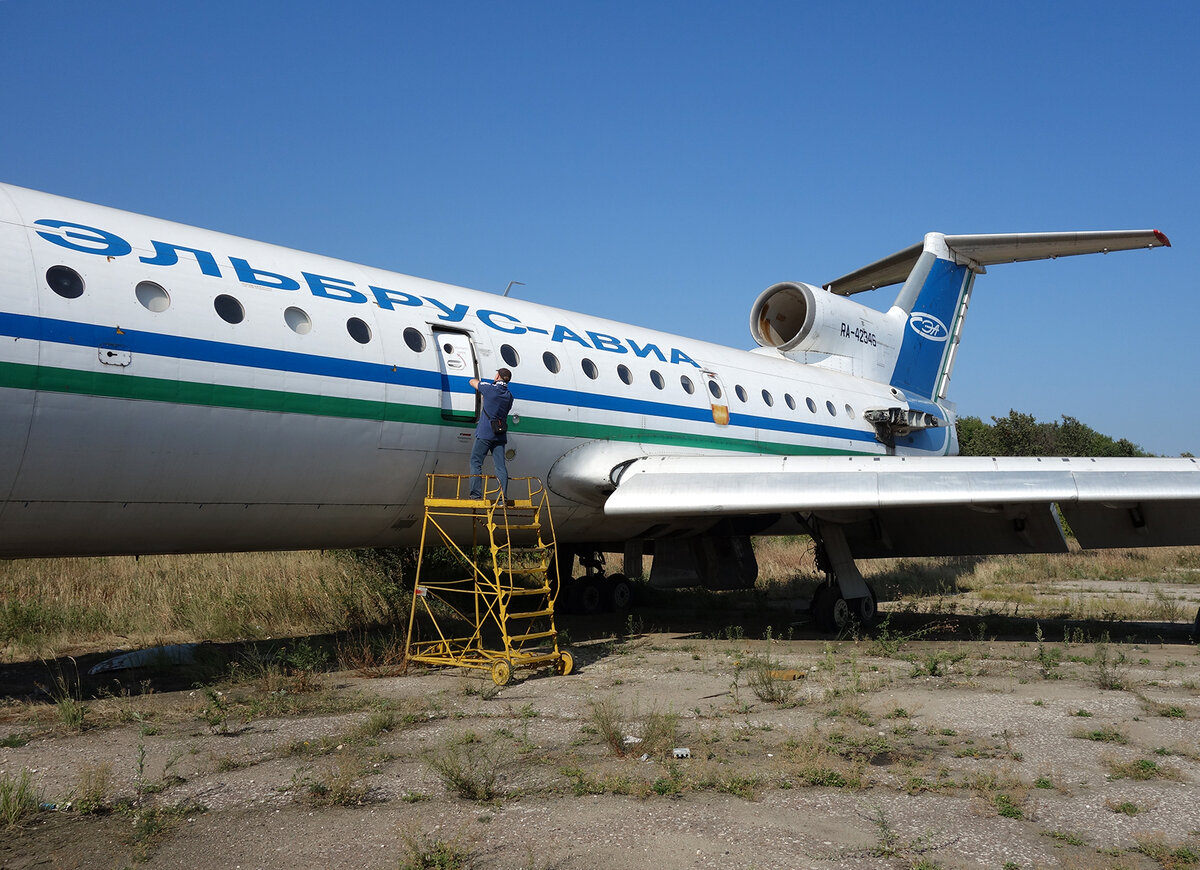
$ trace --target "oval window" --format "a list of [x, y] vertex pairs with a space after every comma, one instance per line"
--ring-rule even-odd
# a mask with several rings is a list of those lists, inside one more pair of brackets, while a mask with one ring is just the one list
[[403, 335], [404, 340], [408, 348], [414, 352], [419, 353], [424, 351], [426, 347], [426, 339], [417, 328], [409, 327], [404, 330]]
[[74, 270], [65, 266], [57, 265], [49, 268], [46, 274], [46, 279], [49, 286], [60, 297], [71, 299], [77, 298], [84, 293], [84, 283], [82, 277]]
[[693, 394], [695, 388], [691, 379], [686, 375], [681, 375], [680, 381], [682, 387], [687, 394]]
[[660, 390], [664, 389], [665, 385], [665, 381], [662, 375], [656, 370], [651, 370], [650, 375], [651, 381], [656, 388]]
[[230, 324], [237, 324], [243, 321], [244, 317], [244, 310], [242, 305], [236, 298], [223, 294], [216, 297], [214, 301], [214, 307], [221, 319]]
[[311, 320], [307, 313], [297, 307], [288, 307], [284, 312], [284, 317], [286, 325], [294, 332], [301, 335], [308, 334], [311, 330]]
[[816, 405], [814, 401], [811, 397], [806, 397], [806, 404], [810, 412], [815, 414], [817, 410]]
[[583, 371], [588, 378], [595, 380], [598, 376], [598, 367], [591, 359], [583, 358], [581, 365]]
[[625, 365], [622, 364], [618, 366], [617, 371], [619, 377], [627, 385], [632, 384], [633, 378], [631, 370]]
[[828, 413], [832, 416], [836, 417], [836, 409], [831, 401], [827, 401], [826, 406]]
[[148, 281], [142, 281], [136, 285], [135, 296], [143, 307], [152, 312], [159, 313], [167, 310], [170, 304], [170, 297], [166, 290], [159, 284]]
[[768, 392], [765, 388], [762, 392], [762, 397], [765, 404], [769, 407], [773, 406], [773, 398], [769, 391]]
[[543, 362], [548, 371], [552, 373], [558, 373], [560, 370], [560, 363], [557, 357], [552, 353], [548, 351], [543, 354]]
[[849, 419], [855, 419], [855, 415], [852, 408], [849, 404], [845, 404], [845, 413]]
[[357, 342], [361, 344], [366, 344], [370, 342], [371, 338], [371, 331], [367, 323], [360, 318], [354, 317], [347, 320], [346, 326], [348, 334]]
[[501, 346], [501, 356], [505, 363], [509, 366], [515, 367], [519, 365], [520, 359], [519, 355], [515, 349], [510, 345], [506, 344]]
[[743, 402], [743, 403], [747, 401], [747, 393], [745, 389], [740, 385], [735, 385], [735, 392], [739, 401]]
[[709, 390], [713, 398], [721, 399], [722, 394], [721, 386], [714, 380], [709, 380], [708, 385]]
[[794, 397], [789, 393], [785, 393], [785, 402], [787, 406], [791, 410], [796, 410], [796, 403]]

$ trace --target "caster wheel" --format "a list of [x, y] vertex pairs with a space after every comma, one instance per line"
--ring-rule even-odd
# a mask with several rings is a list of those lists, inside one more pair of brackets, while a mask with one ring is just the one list
[[503, 686], [508, 684], [512, 677], [512, 668], [509, 662], [502, 660], [495, 662], [491, 669], [491, 676], [494, 683], [498, 686]]
[[571, 674], [574, 667], [574, 663], [573, 656], [568, 652], [562, 651], [559, 658], [555, 663], [555, 671], [557, 675], [564, 676]]

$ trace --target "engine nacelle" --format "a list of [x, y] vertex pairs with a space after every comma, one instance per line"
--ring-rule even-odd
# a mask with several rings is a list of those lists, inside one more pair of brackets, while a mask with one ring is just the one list
[[781, 282], [767, 289], [756, 300], [751, 311], [750, 324], [752, 336], [759, 346], [775, 349], [794, 360], [816, 362], [809, 354], [834, 356], [853, 361], [853, 372], [863, 376], [881, 376], [889, 372], [899, 344], [905, 317], [878, 311], [818, 287], [798, 282]]
[[798, 282], [781, 282], [765, 290], [753, 304], [750, 320], [752, 336], [760, 346], [774, 348], [782, 351], [811, 351], [849, 355], [857, 345], [877, 345], [881, 333], [889, 330], [886, 315], [842, 296], [835, 295], [821, 288]]

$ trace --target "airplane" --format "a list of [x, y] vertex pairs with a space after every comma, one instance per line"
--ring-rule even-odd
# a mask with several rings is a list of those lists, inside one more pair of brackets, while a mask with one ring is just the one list
[[[1060, 510], [1083, 548], [1200, 544], [1200, 469], [1195, 459], [987, 458], [957, 456], [956, 407], [947, 397], [975, 277], [994, 264], [1170, 245], [1158, 230], [970, 235], [926, 234], [921, 242], [820, 286], [788, 280], [769, 287], [750, 306], [751, 350], [735, 349], [638, 326], [409, 276], [9, 185], [0, 187], [0, 558], [415, 546], [420, 536], [427, 474], [465, 473], [480, 405], [468, 381], [506, 367], [513, 372], [508, 463], [510, 474], [545, 480], [564, 564], [578, 556], [586, 574], [561, 581], [587, 608], [629, 602], [624, 575], [604, 576], [597, 553], [624, 553], [628, 574], [652, 553], [651, 584], [746, 588], [757, 578], [751, 535], [811, 534], [824, 577], [811, 606], [819, 627], [834, 630], [875, 617], [877, 600], [854, 561], [879, 557], [1066, 551]], [[886, 312], [859, 304], [852, 295], [899, 284], [898, 296]]]

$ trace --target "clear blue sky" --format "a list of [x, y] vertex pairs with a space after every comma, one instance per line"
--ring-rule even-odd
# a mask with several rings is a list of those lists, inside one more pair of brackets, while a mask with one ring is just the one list
[[[301, 2], [0, 0], [4, 84], [0, 88], [0, 180], [471, 287], [501, 291], [511, 279], [525, 298], [738, 346], [749, 346], [748, 312], [758, 292], [781, 279], [821, 283], [917, 241], [929, 230], [958, 233], [1155, 227], [1167, 232], [1175, 248], [995, 267], [978, 281], [951, 392], [962, 414], [1005, 415], [1011, 407], [1050, 421], [1065, 413], [1156, 453], [1200, 452], [1200, 3], [1062, 3], [548, 2]], [[892, 289], [875, 292], [877, 307], [891, 304]]]

